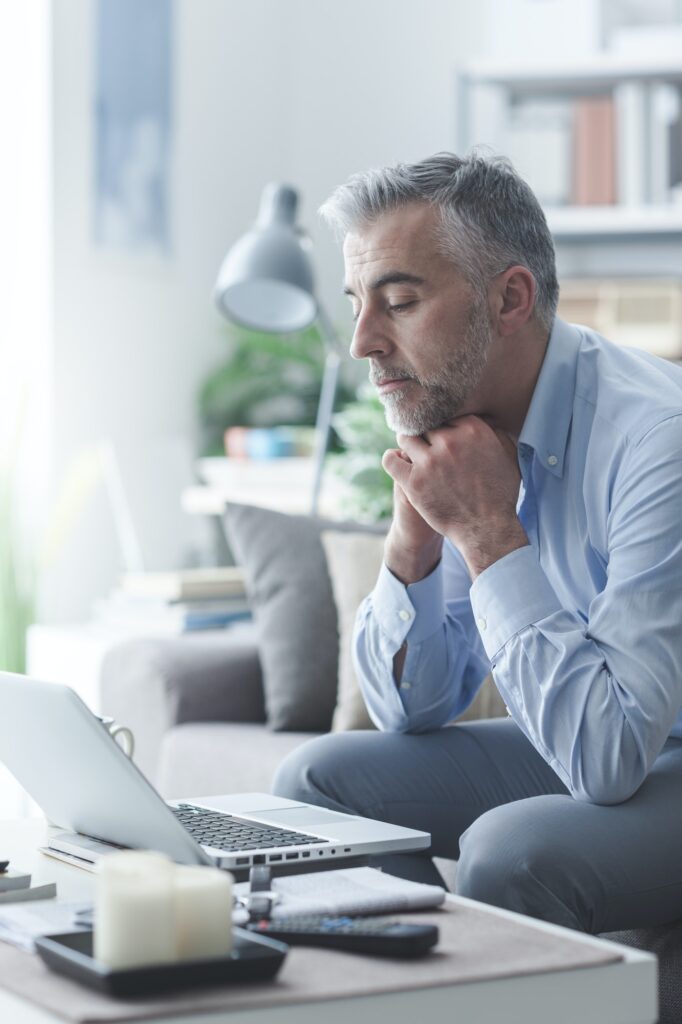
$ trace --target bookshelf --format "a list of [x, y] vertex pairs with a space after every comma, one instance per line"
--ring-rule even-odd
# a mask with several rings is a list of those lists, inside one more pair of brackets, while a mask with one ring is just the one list
[[[607, 52], [570, 63], [559, 61], [537, 63], [477, 61], [459, 75], [457, 113], [458, 149], [463, 152], [478, 143], [508, 155], [539, 196], [557, 243], [660, 240], [668, 247], [670, 272], [679, 271], [682, 249], [669, 250], [671, 239], [682, 244], [682, 59], [642, 57]], [[605, 255], [605, 272], [618, 272], [612, 253]], [[579, 175], [601, 179], [580, 190]], [[592, 118], [592, 135], [581, 133], [580, 118], [584, 129]], [[607, 201], [599, 201], [599, 188], [608, 193]]]
[[682, 59], [677, 61], [666, 58], [654, 62], [650, 57], [637, 58], [633, 56], [605, 52], [582, 60], [574, 59], [569, 62], [554, 60], [545, 64], [532, 65], [527, 62], [510, 62], [505, 64], [483, 60], [472, 63], [463, 71], [463, 76], [473, 85], [489, 84], [516, 91], [571, 93], [575, 94], [606, 89], [624, 80], [653, 81], [662, 80], [682, 83]]
[[607, 238], [628, 237], [682, 236], [682, 203], [679, 207], [663, 204], [643, 204], [635, 206], [612, 205], [545, 207], [545, 213], [550, 228], [556, 240], [588, 238], [595, 235]]

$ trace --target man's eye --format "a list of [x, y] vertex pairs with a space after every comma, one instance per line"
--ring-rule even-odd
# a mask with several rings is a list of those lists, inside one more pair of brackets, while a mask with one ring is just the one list
[[414, 305], [416, 300], [411, 300], [406, 302], [397, 304], [389, 305], [388, 308], [390, 312], [401, 312], [405, 310]]

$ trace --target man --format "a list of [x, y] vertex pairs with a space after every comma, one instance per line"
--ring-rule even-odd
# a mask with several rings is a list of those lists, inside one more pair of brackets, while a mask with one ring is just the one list
[[[558, 294], [552, 240], [533, 193], [505, 161], [440, 154], [424, 161], [354, 176], [322, 209], [343, 233], [346, 287], [355, 314], [352, 356], [366, 360], [400, 447], [384, 455], [384, 466], [395, 482], [394, 515], [377, 586], [358, 611], [354, 656], [368, 710], [381, 731], [337, 734], [310, 742], [286, 759], [275, 780], [275, 792], [432, 832], [432, 855], [459, 858], [456, 889], [464, 895], [591, 933], [654, 924], [682, 916], [682, 369], [642, 353], [618, 348], [588, 329], [555, 319]], [[490, 670], [510, 713], [508, 718], [445, 727], [467, 707]], [[385, 867], [414, 879], [439, 880], [428, 857], [386, 857]]]

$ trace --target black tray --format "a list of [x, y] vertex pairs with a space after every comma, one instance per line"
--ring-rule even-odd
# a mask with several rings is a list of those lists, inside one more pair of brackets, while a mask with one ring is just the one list
[[267, 980], [275, 976], [289, 948], [284, 943], [235, 928], [232, 953], [226, 957], [153, 965], [143, 967], [112, 969], [93, 958], [93, 932], [89, 930], [40, 937], [35, 940], [36, 951], [50, 968], [109, 995], [122, 997], [153, 994], [176, 988], [228, 984]]

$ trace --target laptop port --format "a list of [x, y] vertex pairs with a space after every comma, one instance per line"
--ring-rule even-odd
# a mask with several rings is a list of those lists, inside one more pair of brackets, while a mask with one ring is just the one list
[[336, 849], [333, 849], [330, 851], [332, 855], [335, 855], [336, 853]]
[[351, 853], [351, 848], [344, 848], [344, 853]]
[[298, 854], [296, 853], [287, 853], [286, 856], [286, 860], [293, 860], [298, 859]]
[[303, 851], [301, 855], [304, 858], [309, 858], [311, 855], [310, 851]]
[[266, 859], [265, 855], [254, 855], [253, 860], [253, 864], [265, 864], [266, 860]]
[[275, 862], [282, 861], [282, 855], [270, 855], [268, 859], [270, 863]]
[[236, 863], [238, 866], [241, 865], [247, 865], [251, 862], [250, 861], [248, 857], [242, 857], [236, 859]]

